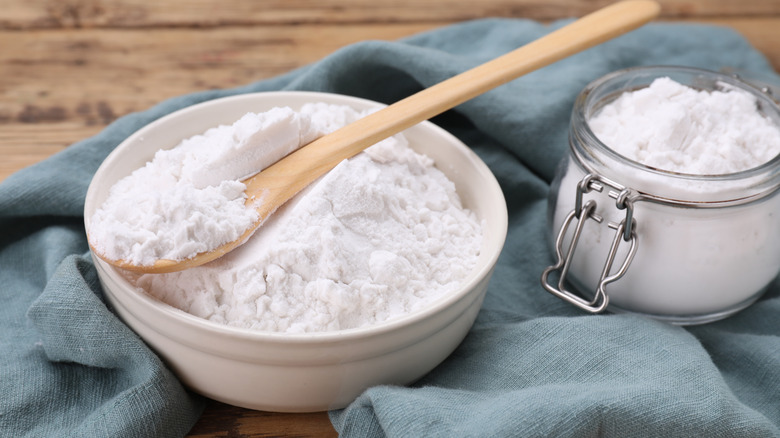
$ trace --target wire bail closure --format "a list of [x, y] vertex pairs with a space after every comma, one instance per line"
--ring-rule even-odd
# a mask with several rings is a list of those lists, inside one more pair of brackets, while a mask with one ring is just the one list
[[[609, 302], [606, 286], [622, 277], [626, 272], [635, 255], [637, 248], [636, 221], [633, 216], [633, 203], [639, 197], [633, 196], [633, 191], [598, 174], [588, 174], [578, 183], [574, 210], [567, 215], [556, 238], [555, 247], [557, 262], [544, 270], [541, 277], [542, 286], [550, 293], [590, 313], [600, 313], [608, 306]], [[604, 218], [596, 214], [596, 201], [591, 199], [583, 203], [583, 195], [593, 191], [602, 192], [604, 188], [608, 189], [607, 195], [615, 200], [615, 205], [618, 210], [625, 210], [627, 216], [619, 223], [609, 222], [607, 226], [616, 231], [601, 274], [597, 288], [592, 300], [588, 300], [566, 289], [565, 283], [579, 239], [587, 219], [591, 219], [600, 224]], [[610, 275], [620, 246], [623, 241], [630, 244], [627, 256], [615, 274]], [[577, 219], [573, 235], [567, 250], [564, 251], [564, 240], [569, 228]], [[556, 271], [560, 271], [557, 287], [549, 283], [549, 275]]]

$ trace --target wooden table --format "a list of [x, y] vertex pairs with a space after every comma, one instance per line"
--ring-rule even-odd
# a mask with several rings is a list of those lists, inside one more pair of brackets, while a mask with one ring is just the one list
[[[210, 88], [227, 88], [271, 77], [315, 61], [348, 44], [367, 39], [391, 40], [460, 21], [491, 16], [531, 18], [542, 21], [583, 15], [611, 2], [604, 0], [268, 0], [247, 1], [229, 0], [3, 0], [0, 20], [0, 181], [17, 170], [39, 161], [77, 141], [95, 134], [119, 116], [144, 109], [169, 97]], [[702, 22], [730, 26], [745, 35], [780, 71], [780, 0], [662, 0], [662, 20]], [[191, 432], [191, 437], [285, 436], [335, 436], [326, 414], [277, 414], [251, 411], [212, 402]]]

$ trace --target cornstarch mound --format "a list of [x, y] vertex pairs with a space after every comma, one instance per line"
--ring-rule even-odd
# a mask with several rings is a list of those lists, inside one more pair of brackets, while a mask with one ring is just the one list
[[687, 87], [668, 78], [658, 78], [648, 87], [621, 95], [588, 121], [589, 126], [602, 142], [625, 157], [655, 168], [681, 173], [701, 175], [729, 174], [750, 169], [767, 162], [780, 154], [780, 133], [776, 125], [757, 111], [755, 97], [737, 89], [708, 92]]
[[[431, 159], [412, 150], [403, 135], [396, 135], [341, 163], [282, 207], [266, 221], [247, 243], [223, 257], [203, 266], [169, 274], [126, 274], [135, 285], [162, 301], [193, 315], [226, 325], [264, 331], [294, 333], [321, 332], [363, 327], [396, 318], [421, 309], [458, 288], [476, 264], [482, 241], [482, 225], [473, 213], [462, 206], [453, 183], [435, 167]], [[362, 114], [348, 107], [312, 103], [291, 116], [300, 135], [285, 136], [303, 143], [311, 136], [322, 135], [359, 118]], [[209, 181], [208, 189], [241, 183], [234, 181]], [[167, 168], [177, 165], [171, 160], [160, 172], [184, 174]], [[255, 132], [253, 142], [264, 143]], [[230, 162], [216, 157], [208, 162]], [[192, 161], [202, 163], [193, 153]]]

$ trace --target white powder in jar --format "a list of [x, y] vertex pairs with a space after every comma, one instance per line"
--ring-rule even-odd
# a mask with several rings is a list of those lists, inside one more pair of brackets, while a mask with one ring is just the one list
[[[292, 333], [333, 331], [367, 326], [402, 316], [421, 309], [459, 287], [476, 265], [482, 241], [481, 223], [472, 212], [462, 207], [454, 186], [429, 158], [412, 150], [401, 134], [376, 144], [354, 158], [344, 161], [289, 202], [267, 220], [247, 243], [214, 262], [184, 271], [166, 274], [126, 275], [135, 285], [161, 300], [188, 313], [222, 324], [265, 331]], [[301, 110], [313, 132], [329, 132], [363, 115], [347, 107], [314, 103]]]
[[747, 170], [769, 161], [780, 153], [780, 131], [776, 125], [757, 111], [755, 97], [736, 89], [717, 91], [696, 90], [678, 83], [667, 77], [655, 79], [647, 88], [625, 93], [604, 107], [587, 122], [595, 135], [613, 150], [630, 159], [649, 166], [672, 172], [701, 175], [721, 175]]
[[[634, 203], [638, 251], [625, 276], [606, 287], [611, 307], [651, 315], [682, 323], [707, 321], [740, 309], [755, 299], [780, 271], [780, 198], [776, 192], [757, 201], [729, 207], [711, 208], [679, 207], [643, 200]], [[741, 90], [726, 88], [722, 91], [697, 91], [666, 78], [659, 78], [646, 88], [624, 93], [587, 121], [590, 128], [607, 147], [634, 161], [670, 172], [692, 175], [723, 175], [755, 168], [774, 159], [780, 152], [780, 128], [758, 111], [755, 97]], [[673, 199], [691, 201], [703, 207], [712, 202], [733, 200], [754, 192], [756, 177], [716, 180], [642, 171], [623, 162], [598, 156], [594, 161], [595, 171], [632, 189]], [[615, 199], [592, 191], [584, 197], [598, 201], [597, 214], [605, 219], [599, 224], [592, 220], [586, 223], [569, 271], [570, 276], [586, 295], [595, 291], [615, 232], [605, 224], [610, 221], [617, 223], [625, 218], [626, 212], [615, 207]], [[577, 185], [587, 173], [571, 157], [560, 182], [553, 223], [555, 233], [560, 229], [564, 216], [574, 208]], [[623, 241], [614, 264], [619, 265], [625, 258], [629, 244]]]

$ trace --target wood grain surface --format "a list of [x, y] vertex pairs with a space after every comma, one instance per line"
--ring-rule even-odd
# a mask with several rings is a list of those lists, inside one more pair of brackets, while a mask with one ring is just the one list
[[[215, 88], [228, 88], [275, 76], [315, 61], [348, 44], [369, 39], [393, 40], [460, 21], [486, 17], [528, 18], [543, 21], [580, 16], [611, 3], [605, 0], [260, 0], [3, 0], [0, 19], [0, 181], [15, 172], [94, 134], [121, 115], [145, 109], [161, 101], [180, 94]], [[731, 27], [744, 35], [759, 50], [765, 54], [776, 69], [780, 69], [780, 0], [661, 0], [662, 20], [708, 23]], [[324, 437], [336, 435], [325, 413], [307, 414], [279, 414], [251, 411], [212, 401], [190, 435], [196, 437], [268, 437], [273, 436]]]

